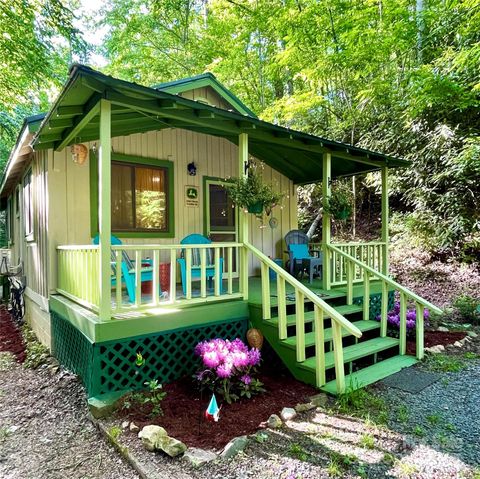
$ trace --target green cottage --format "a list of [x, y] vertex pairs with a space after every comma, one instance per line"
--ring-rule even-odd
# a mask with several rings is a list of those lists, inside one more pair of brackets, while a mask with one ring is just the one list
[[[63, 89], [49, 113], [26, 118], [1, 182], [0, 196], [8, 217], [8, 237], [13, 263], [23, 260], [27, 280], [26, 299], [27, 319], [41, 341], [52, 349], [52, 354], [81, 377], [90, 397], [141, 387], [146, 380], [154, 377], [165, 383], [192, 372], [194, 366], [193, 347], [206, 338], [244, 336], [249, 324], [256, 326], [296, 378], [334, 394], [377, 381], [412, 364], [423, 356], [423, 309], [439, 310], [388, 277], [388, 169], [406, 166], [406, 161], [280, 127], [261, 120], [210, 73], [149, 88], [113, 78], [81, 65], [74, 65]], [[297, 228], [296, 185], [322, 181], [325, 199], [331, 196], [331, 179], [379, 170], [382, 178], [382, 235], [377, 242], [344, 244], [331, 242], [331, 214], [323, 214], [321, 243], [308, 246], [320, 252], [314, 261], [308, 253], [294, 258], [288, 271], [269, 258], [287, 259], [284, 237]], [[282, 205], [274, 207], [271, 220], [261, 224], [255, 215], [234, 206], [224, 186], [229, 177], [246, 177], [254, 162], [262, 167], [262, 180], [284, 196]], [[409, 307], [417, 310], [416, 357], [406, 354], [406, 314]], [[387, 311], [392, 308], [394, 292], [400, 294], [400, 338], [387, 336]], [[296, 273], [315, 265], [317, 277], [298, 280]]]

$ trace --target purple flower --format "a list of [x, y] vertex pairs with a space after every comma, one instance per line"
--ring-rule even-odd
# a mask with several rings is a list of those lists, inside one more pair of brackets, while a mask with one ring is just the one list
[[232, 368], [230, 364], [226, 363], [219, 365], [216, 370], [218, 377], [223, 378], [228, 378], [231, 376], [232, 372]]
[[259, 364], [261, 359], [261, 355], [259, 350], [255, 348], [253, 348], [248, 352], [249, 364], [251, 366], [255, 366]]
[[251, 383], [252, 379], [249, 375], [244, 375], [240, 377], [241, 383], [242, 381], [245, 385], [249, 385]]
[[248, 352], [248, 348], [246, 344], [239, 338], [237, 338], [231, 342], [231, 350], [241, 352], [246, 353]]
[[217, 367], [220, 363], [221, 360], [220, 360], [219, 356], [216, 351], [208, 351], [203, 354], [203, 362], [205, 366], [209, 368], [213, 368]]
[[233, 361], [234, 368], [241, 369], [246, 367], [249, 366], [250, 359], [248, 354], [245, 352], [240, 351], [236, 351], [232, 353], [231, 352], [231, 356]]

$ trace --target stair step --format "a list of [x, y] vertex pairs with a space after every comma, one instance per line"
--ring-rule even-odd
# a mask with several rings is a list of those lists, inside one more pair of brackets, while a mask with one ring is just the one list
[[[378, 329], [380, 328], [380, 322], [374, 321], [368, 320], [370, 321], [359, 320], [361, 321], [352, 322], [360, 331], [365, 332]], [[305, 346], [307, 347], [314, 346], [315, 342], [315, 332], [310, 332], [305, 334]], [[296, 347], [296, 336], [292, 336], [282, 341], [281, 343], [286, 346], [295, 349]], [[325, 328], [324, 333], [324, 338], [325, 342], [332, 340], [333, 336], [333, 328]], [[342, 328], [342, 337], [346, 337], [351, 335], [348, 331]]]
[[[359, 389], [370, 384], [372, 384], [397, 372], [404, 368], [409, 367], [417, 363], [417, 359], [415, 357], [406, 355], [402, 356], [398, 355], [382, 361], [353, 373], [345, 376], [346, 391], [351, 390]], [[336, 381], [332, 380], [324, 385], [321, 389], [326, 392], [337, 396]]]
[[[342, 315], [345, 316], [363, 311], [363, 306], [359, 305], [340, 305], [333, 308]], [[287, 326], [291, 326], [295, 325], [296, 321], [296, 314], [292, 314], [286, 316], [287, 322]], [[305, 319], [305, 323], [309, 323], [314, 321], [314, 311], [309, 311], [304, 314]], [[266, 323], [274, 325], [278, 325], [278, 317], [273, 317], [270, 319], [265, 321]], [[325, 314], [324, 318], [328, 318], [329, 316]]]
[[[382, 351], [397, 346], [399, 343], [399, 339], [388, 337], [380, 337], [365, 341], [343, 348], [344, 363], [348, 363], [356, 360]], [[316, 357], [307, 358], [304, 362], [298, 364], [299, 367], [315, 371], [316, 365]], [[334, 352], [332, 351], [325, 354], [325, 370], [334, 367]]]

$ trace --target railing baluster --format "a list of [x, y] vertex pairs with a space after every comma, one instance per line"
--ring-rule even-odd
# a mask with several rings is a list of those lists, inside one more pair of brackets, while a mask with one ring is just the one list
[[335, 376], [336, 384], [337, 394], [342, 394], [345, 390], [345, 377], [343, 357], [343, 350], [342, 337], [341, 326], [337, 321], [332, 321], [332, 326], [334, 349]]
[[283, 340], [288, 337], [287, 330], [286, 307], [286, 295], [285, 280], [283, 276], [277, 275], [277, 303], [278, 317], [279, 339]]
[[205, 298], [207, 295], [207, 280], [206, 269], [207, 257], [207, 253], [206, 249], [202, 248], [200, 251], [200, 266], [201, 270], [200, 273], [201, 293], [201, 297]]
[[220, 296], [221, 292], [221, 280], [220, 267], [221, 269], [220, 260], [220, 248], [215, 246], [214, 250], [214, 254], [215, 268], [214, 266], [215, 279], [214, 292], [215, 296]]
[[265, 263], [261, 261], [261, 274], [262, 296], [262, 311], [263, 319], [271, 319], [270, 291], [269, 270], [269, 266]]
[[319, 387], [323, 386], [326, 382], [325, 359], [324, 322], [324, 314], [322, 309], [315, 305], [314, 308], [315, 347], [316, 367], [316, 386]]
[[233, 292], [233, 248], [228, 246], [227, 250], [228, 280], [228, 294], [232, 294]]
[[159, 254], [160, 254], [159, 250], [153, 250], [153, 256], [152, 287], [152, 300], [154, 305], [159, 305], [160, 277], [159, 279], [160, 272], [160, 265]]
[[421, 360], [424, 356], [424, 308], [422, 304], [416, 303], [416, 355], [417, 359]]
[[169, 299], [172, 304], [176, 303], [176, 274], [177, 268], [176, 270], [177, 265], [176, 256], [176, 249], [171, 249], [170, 252], [170, 297]]
[[192, 276], [191, 272], [192, 260], [192, 251], [190, 248], [186, 248], [185, 250], [185, 254], [186, 276], [186, 300], [191, 299], [192, 295]]
[[304, 294], [300, 290], [296, 289], [295, 291], [296, 303], [296, 352], [297, 362], [301, 362], [305, 361], [305, 328], [304, 305]]
[[347, 305], [352, 305], [353, 303], [353, 292], [354, 270], [354, 266], [351, 261], [347, 261], [346, 265], [347, 269]]
[[121, 268], [122, 260], [122, 251], [116, 249], [115, 253], [115, 257], [116, 263], [115, 267], [116, 279], [115, 289], [116, 293], [116, 310], [120, 310], [122, 306], [122, 272]]
[[400, 295], [400, 319], [399, 338], [400, 342], [399, 349], [400, 355], [406, 355], [406, 315], [407, 305], [405, 293], [401, 292]]
[[135, 303], [136, 307], [140, 306], [142, 301], [141, 294], [141, 275], [142, 259], [142, 255], [140, 250], [136, 250], [135, 253]]
[[382, 281], [381, 305], [381, 324], [380, 333], [381, 337], [386, 337], [387, 333], [387, 325], [388, 303], [388, 286], [386, 282]]
[[365, 320], [369, 320], [370, 310], [370, 274], [369, 272], [364, 270], [363, 273], [363, 289], [364, 287], [363, 296], [363, 319]]

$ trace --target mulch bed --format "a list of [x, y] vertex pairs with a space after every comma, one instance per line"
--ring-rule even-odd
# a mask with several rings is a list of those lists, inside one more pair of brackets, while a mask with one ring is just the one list
[[[424, 338], [424, 347], [430, 347], [440, 345], [446, 346], [454, 343], [463, 339], [467, 334], [466, 332], [453, 332], [431, 331], [425, 331]], [[416, 351], [415, 339], [411, 340], [407, 340], [407, 354], [415, 355]]]
[[[169, 435], [180, 440], [190, 447], [199, 447], [207, 449], [221, 449], [232, 439], [238, 436], [252, 434], [260, 428], [262, 422], [266, 422], [270, 415], [274, 413], [279, 414], [283, 407], [293, 407], [299, 403], [306, 402], [308, 397], [318, 393], [314, 388], [295, 380], [285, 372], [275, 374], [271, 373], [257, 376], [263, 382], [267, 392], [229, 405], [225, 403], [221, 408], [219, 422], [209, 422], [204, 419], [204, 414], [210, 400], [210, 394], [207, 390], [201, 399], [198, 390], [189, 377], [164, 386], [167, 396], [162, 402], [163, 416], [149, 418], [150, 407], [135, 408], [133, 412], [121, 410], [121, 416], [132, 421], [141, 428], [149, 424], [156, 424], [164, 427]], [[221, 398], [217, 396], [219, 404]]]
[[12, 353], [18, 362], [23, 363], [26, 357], [25, 346], [21, 332], [14, 323], [9, 313], [4, 305], [0, 306], [0, 351]]

